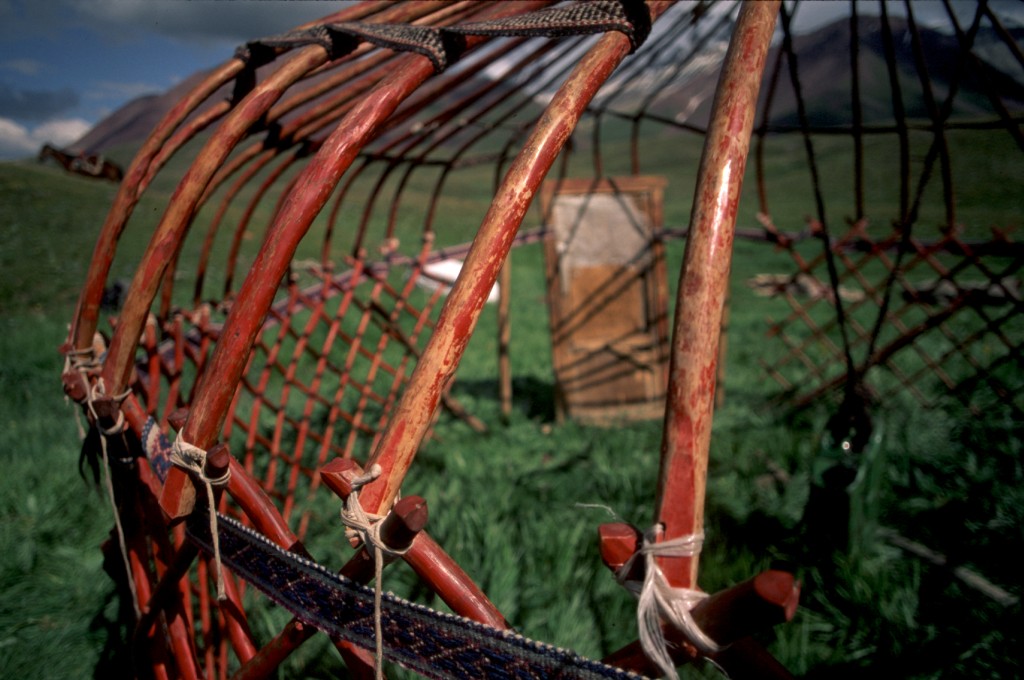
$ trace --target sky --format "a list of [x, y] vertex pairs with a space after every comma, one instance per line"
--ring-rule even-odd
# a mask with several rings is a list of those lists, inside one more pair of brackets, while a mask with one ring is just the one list
[[[332, 13], [346, 4], [337, 0], [264, 0], [259, 2], [236, 0], [0, 0], [0, 160], [33, 156], [46, 141], [62, 147], [73, 143], [98, 121], [137, 96], [162, 92], [200, 70], [219, 65], [232, 56], [236, 46], [250, 39], [275, 34]], [[799, 30], [809, 30], [848, 13], [848, 2], [807, 2], [796, 13]], [[923, 23], [931, 11], [942, 12], [942, 2], [917, 4]], [[1010, 7], [1017, 15], [1024, 4], [1016, 0], [993, 0], [993, 4]]]
[[72, 143], [104, 117], [137, 96], [163, 92], [195, 72], [221, 64], [233, 55], [235, 47], [252, 38], [279, 33], [339, 10], [345, 3], [334, 1], [280, 1], [247, 2], [163, 0], [0, 0], [0, 160], [34, 155], [46, 141], [61, 147]]

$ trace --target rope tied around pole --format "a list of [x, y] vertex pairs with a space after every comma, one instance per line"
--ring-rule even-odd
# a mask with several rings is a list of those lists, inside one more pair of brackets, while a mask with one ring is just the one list
[[349, 539], [358, 538], [374, 557], [375, 578], [374, 593], [375, 657], [375, 678], [382, 680], [383, 645], [381, 608], [382, 604], [382, 576], [385, 556], [394, 557], [404, 555], [410, 548], [396, 549], [386, 544], [380, 537], [381, 522], [383, 515], [369, 514], [362, 507], [358, 498], [360, 488], [378, 478], [382, 473], [381, 465], [374, 464], [365, 472], [351, 481], [352, 491], [347, 497], [340, 513], [342, 523], [347, 527], [346, 535]]
[[[703, 544], [704, 536], [702, 532], [683, 536], [663, 542], [655, 542], [661, 527], [657, 525], [645, 532], [642, 546], [617, 572], [617, 581], [638, 596], [637, 620], [640, 642], [646, 656], [654, 662], [668, 679], [679, 680], [674, 665], [670, 657], [661, 624], [664, 619], [683, 634], [687, 640], [703, 654], [712, 654], [721, 650], [720, 646], [699, 628], [690, 610], [708, 595], [704, 592], [689, 588], [677, 588], [670, 585], [657, 563], [658, 557], [692, 557], [699, 554]], [[645, 570], [643, 584], [625, 579], [637, 558], [643, 558]]]
[[94, 348], [89, 347], [81, 349], [70, 349], [65, 352], [65, 357], [64, 372], [76, 371], [83, 375], [83, 377], [87, 377], [88, 371], [99, 367], [100, 363], [97, 358]]
[[[125, 426], [124, 412], [118, 409], [116, 422], [110, 427], [103, 427], [94, 405], [95, 400], [105, 397], [105, 386], [102, 376], [88, 390], [86, 397], [86, 406], [99, 433], [104, 473], [105, 486], [112, 509], [119, 546], [134, 610], [137, 618], [141, 617], [136, 584], [131, 569], [124, 529], [120, 517], [113, 483], [108, 451], [107, 437], [123, 433]], [[96, 364], [94, 356], [91, 350], [77, 350], [77, 355], [88, 357], [84, 360], [75, 361], [68, 357], [70, 364], [74, 366], [85, 379], [88, 370]], [[113, 401], [120, 404], [132, 393], [129, 387], [123, 392], [112, 397]], [[120, 462], [126, 462], [124, 458]], [[130, 458], [126, 461], [131, 462]]]
[[230, 479], [231, 475], [230, 467], [226, 468], [222, 475], [215, 477], [208, 476], [206, 472], [207, 451], [185, 441], [180, 431], [176, 438], [170, 454], [170, 463], [194, 474], [202, 483], [206, 490], [208, 502], [209, 522], [213, 546], [216, 574], [217, 601], [226, 601], [223, 572], [217, 527], [217, 514], [214, 487], [224, 487]]
[[[78, 403], [88, 405], [91, 412], [91, 389], [88, 385], [90, 372], [100, 367], [100, 363], [92, 346], [80, 349], [70, 348], [65, 353], [65, 360], [63, 374], [77, 373], [86, 389], [84, 398], [74, 400]], [[80, 410], [75, 409], [75, 423], [80, 439], [84, 440], [86, 436], [86, 431], [82, 423]], [[65, 403], [70, 403], [70, 396], [65, 392]]]

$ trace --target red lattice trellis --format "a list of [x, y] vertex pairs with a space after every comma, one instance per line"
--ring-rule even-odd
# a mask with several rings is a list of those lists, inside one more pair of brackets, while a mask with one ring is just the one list
[[[827, 86], [834, 97], [848, 97], [849, 116], [823, 124], [822, 99], [807, 99], [823, 78], [812, 63], [797, 63], [797, 38], [789, 34], [790, 13], [785, 6], [780, 16], [786, 33], [762, 98], [762, 121], [756, 147], [761, 220], [770, 237], [791, 255], [796, 270], [790, 275], [757, 281], [766, 291], [784, 292], [791, 312], [771, 324], [769, 335], [784, 345], [780, 356], [763, 361], [768, 373], [802, 406], [843, 385], [869, 389], [881, 403], [903, 391], [927, 407], [951, 395], [974, 410], [994, 400], [1007, 404], [1016, 418], [1024, 414], [1022, 396], [1021, 248], [1008, 235], [1020, 222], [1023, 205], [1016, 187], [1022, 166], [1024, 93], [1020, 76], [1024, 58], [1015, 39], [986, 4], [945, 6], [948, 34], [929, 34], [916, 22], [914, 5], [906, 4], [906, 17], [891, 17], [882, 2], [879, 17], [859, 17], [854, 6], [847, 31], [851, 70]], [[765, 164], [774, 149], [798, 150], [778, 143], [783, 132], [800, 133], [809, 174], [808, 229], [800, 234], [780, 233], [768, 204], [772, 181]], [[779, 101], [796, 105], [795, 124], [773, 123], [772, 112]], [[852, 156], [852, 167], [835, 165], [834, 156]], [[835, 214], [846, 216], [846, 233], [837, 231]], [[877, 94], [887, 90], [887, 104]], [[853, 190], [841, 196], [843, 184]]]
[[[660, 164], [690, 210], [675, 208], [673, 219], [690, 223], [675, 326], [655, 518], [662, 541], [701, 533], [718, 339], [751, 125], [757, 126], [759, 170], [766, 144], [783, 132], [803, 133], [817, 211], [813, 230], [826, 249], [779, 234], [767, 216], [764, 225], [831, 302], [796, 302], [775, 333], [793, 348], [772, 372], [794, 386], [814, 381], [816, 391], [883, 365], [902, 388], [916, 389], [926, 370], [953, 388], [983, 383], [1016, 400], [1020, 368], [1016, 246], [980, 247], [960, 236], [947, 131], [960, 80], [948, 81], [942, 102], [922, 73], [918, 74], [928, 120], [914, 123], [898, 105], [891, 123], [876, 125], [860, 120], [855, 2], [851, 26], [853, 125], [823, 128], [805, 113], [788, 6], [782, 6], [782, 43], [770, 49], [776, 3], [599, 3], [655, 23], [647, 41], [606, 26], [601, 37], [554, 40], [469, 30], [456, 40], [448, 28], [513, 18], [555, 3], [531, 2], [370, 2], [345, 6], [313, 30], [257, 41], [205, 76], [157, 125], [129, 168], [99, 237], [66, 348], [65, 390], [84, 406], [110, 472], [124, 570], [139, 617], [133, 643], [156, 677], [266, 677], [315, 632], [293, 620], [262, 641], [249, 630], [245, 575], [227, 574], [223, 604], [212, 598], [212, 556], [201, 551], [176, 521], [207, 502], [191, 467], [170, 467], [160, 481], [160, 452], [140, 455], [154, 432], [204, 450], [223, 483], [218, 510], [242, 519], [280, 549], [314, 558], [316, 537], [342, 544], [340, 528], [319, 532], [315, 523], [337, 513], [337, 495], [348, 496], [358, 460], [383, 472], [359, 491], [366, 512], [387, 514], [440, 405], [480, 428], [445, 392], [542, 180], [633, 174]], [[791, 616], [798, 591], [792, 575], [774, 572], [771, 599], [748, 584], [707, 606], [717, 641], [735, 641], [715, 661], [787, 677], [757, 643], [742, 644], [751, 627]], [[424, 531], [403, 557], [431, 591], [459, 614], [497, 628], [508, 625], [495, 605]], [[854, 230], [843, 239], [830, 236], [816, 149], [818, 134], [854, 142]], [[99, 306], [123, 233], [152, 232], [107, 346], [101, 348]], [[870, 167], [899, 167], [895, 207], [878, 210], [899, 226], [891, 235], [868, 235]], [[464, 272], [446, 300], [415, 286], [430, 259], [466, 254]], [[992, 108], [981, 129], [1003, 131], [1024, 150], [1015, 108], [990, 87]], [[393, 51], [423, 27], [457, 60], [445, 71], [421, 51]], [[982, 3], [966, 29], [950, 9], [954, 38], [972, 64], [971, 44], [981, 23], [1002, 27]], [[674, 586], [696, 587], [698, 557], [663, 556]], [[799, 124], [769, 116], [787, 65]], [[351, 643], [333, 640], [353, 674], [367, 677], [374, 660]], [[878, 166], [865, 150], [867, 139], [896, 139], [897, 156]], [[373, 579], [365, 549], [354, 554], [340, 571], [363, 583]], [[640, 545], [630, 526], [622, 534], [601, 536], [607, 546], [625, 548], [619, 568]], [[632, 644], [608, 661], [636, 671], [653, 669]], [[896, 40], [881, 3], [886, 63], [896, 69]], [[408, 28], [380, 43], [338, 33], [345, 26], [371, 38], [397, 24]], [[909, 6], [906, 34], [914, 57], [921, 43]], [[933, 243], [909, 229], [936, 224], [944, 236]], [[759, 126], [753, 115], [764, 64], [767, 74]], [[840, 286], [862, 290], [860, 302], [843, 303]], [[1002, 293], [1003, 307], [982, 306], [980, 297]], [[938, 296], [933, 280], [953, 285], [952, 298]], [[721, 613], [753, 602], [755, 615]], [[570, 6], [590, 14], [598, 2]], [[703, 147], [702, 160], [680, 155]], [[717, 92], [694, 102], [692, 91]], [[1011, 57], [1024, 61], [1010, 37]], [[892, 101], [903, 102], [895, 79]]]
[[[895, 255], [903, 240], [898, 233], [877, 241], [867, 238], [859, 228], [853, 228], [831, 247], [839, 270], [840, 300], [846, 299], [846, 326], [857, 373], [872, 373], [869, 383], [881, 402], [904, 391], [926, 407], [935, 407], [940, 395], [950, 394], [967, 406], [977, 408], [983, 392], [1011, 407], [1018, 417], [1024, 414], [1021, 336], [1024, 328], [1019, 278], [1024, 250], [1001, 236], [989, 243], [970, 243], [952, 234], [930, 243], [910, 237], [902, 262]], [[806, 259], [795, 243], [789, 249], [798, 271], [779, 286], [792, 312], [771, 324], [769, 334], [786, 345], [784, 356], [764, 365], [771, 376], [786, 390], [792, 390], [796, 404], [806, 404], [841, 386], [849, 378], [833, 293], [825, 283], [814, 289], [805, 281], [828, 281], [826, 258], [822, 252]], [[874, 327], [879, 315], [884, 316], [880, 327]]]

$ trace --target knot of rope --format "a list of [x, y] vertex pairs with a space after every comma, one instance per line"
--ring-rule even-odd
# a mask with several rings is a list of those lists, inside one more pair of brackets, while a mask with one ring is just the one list
[[382, 575], [385, 556], [393, 557], [405, 554], [409, 548], [397, 549], [387, 545], [380, 537], [382, 515], [370, 514], [363, 509], [359, 501], [359, 489], [378, 478], [382, 473], [380, 465], [374, 464], [365, 472], [351, 481], [352, 489], [345, 501], [340, 513], [342, 523], [347, 527], [346, 536], [350, 538], [358, 537], [373, 556], [375, 572], [374, 605], [375, 643], [375, 677], [379, 680], [383, 678], [382, 664], [383, 656], [383, 646], [381, 616], [382, 588]]
[[378, 478], [382, 472], [379, 464], [375, 464], [361, 475], [351, 480], [352, 489], [341, 509], [340, 516], [343, 523], [347, 528], [345, 534], [350, 540], [357, 537], [368, 545], [378, 545], [380, 536], [372, 529], [382, 517], [378, 515], [372, 515], [365, 512], [358, 500], [359, 491], [362, 487]]
[[227, 484], [231, 476], [230, 467], [226, 468], [223, 474], [217, 477], [208, 476], [205, 465], [207, 456], [206, 451], [185, 441], [179, 431], [170, 454], [170, 460], [171, 464], [190, 472], [202, 483], [206, 490], [208, 506], [210, 530], [213, 544], [216, 575], [217, 600], [222, 601], [226, 599], [217, 525], [217, 514], [214, 487], [221, 487]]
[[[85, 389], [84, 396], [74, 400], [79, 404], [88, 404], [91, 398], [91, 389], [89, 385], [89, 375], [101, 366], [93, 346], [79, 349], [68, 349], [65, 353], [64, 367], [62, 374], [77, 373]], [[77, 408], [74, 412], [76, 427], [81, 440], [86, 439], [86, 431], [81, 419], [81, 413]], [[70, 396], [66, 391], [65, 396], [65, 403], [70, 403]]]
[[[125, 429], [126, 425], [124, 414], [122, 410], [118, 408], [115, 422], [109, 427], [103, 427], [100, 423], [100, 419], [95, 409], [95, 401], [106, 396], [103, 378], [101, 376], [90, 389], [87, 395], [87, 407], [96, 425], [103, 437], [105, 443], [105, 436], [111, 436], [122, 433]], [[110, 397], [119, 407], [131, 393], [131, 388], [127, 388], [122, 392]]]
[[66, 351], [65, 356], [64, 373], [73, 372], [77, 372], [85, 379], [87, 379], [89, 371], [99, 368], [101, 364], [96, 357], [95, 350], [91, 347], [80, 349], [70, 349]]
[[[640, 642], [646, 656], [657, 664], [666, 677], [678, 680], [675, 666], [670, 657], [661, 624], [664, 619], [683, 634], [701, 653], [709, 654], [720, 651], [721, 647], [700, 629], [690, 612], [707, 594], [695, 589], [674, 587], [669, 584], [657, 563], [658, 557], [693, 557], [700, 553], [704, 538], [703, 533], [692, 534], [661, 542], [656, 542], [658, 526], [645, 532], [643, 546], [617, 572], [617, 578], [622, 585], [638, 596], [637, 618]], [[625, 579], [634, 561], [643, 558], [645, 570], [642, 584]]]
[[[106, 396], [104, 380], [101, 376], [86, 392], [86, 406], [98, 431], [104, 472], [105, 486], [111, 505], [121, 554], [128, 584], [137, 618], [141, 617], [136, 586], [129, 558], [123, 525], [120, 518], [110, 466], [107, 437], [123, 433], [125, 426], [124, 413], [118, 407], [116, 420], [111, 427], [103, 427], [94, 405], [95, 401]], [[66, 365], [74, 366], [82, 376], [83, 380], [87, 380], [87, 371], [97, 365], [92, 349], [72, 351], [66, 359]], [[113, 401], [119, 405], [132, 393], [129, 387], [121, 393], [112, 397]], [[121, 459], [122, 464], [131, 462], [131, 457]]]

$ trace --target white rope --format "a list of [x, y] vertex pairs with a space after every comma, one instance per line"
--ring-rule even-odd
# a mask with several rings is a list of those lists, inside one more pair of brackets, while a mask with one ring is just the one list
[[342, 523], [347, 527], [346, 536], [350, 538], [358, 537], [367, 549], [373, 554], [375, 570], [374, 606], [375, 642], [375, 679], [382, 680], [383, 644], [381, 616], [382, 588], [382, 576], [385, 556], [399, 556], [405, 554], [409, 549], [396, 549], [385, 544], [380, 536], [381, 520], [384, 516], [368, 514], [362, 507], [358, 498], [360, 488], [378, 478], [383, 473], [379, 464], [375, 464], [362, 474], [351, 481], [352, 489], [345, 502], [340, 514]]
[[[70, 349], [65, 355], [64, 374], [71, 372], [77, 372], [81, 378], [84, 385], [88, 386], [89, 371], [98, 367], [100, 363], [96, 360], [94, 348], [90, 347], [83, 349]], [[84, 440], [86, 436], [86, 431], [83, 425], [80, 409], [74, 408], [76, 426], [80, 440]], [[91, 388], [86, 395], [86, 401], [91, 402]], [[65, 404], [70, 402], [69, 396], [65, 394]]]
[[208, 477], [205, 470], [205, 464], [207, 455], [206, 451], [185, 441], [180, 431], [175, 440], [170, 456], [171, 464], [194, 473], [203, 484], [207, 493], [210, 531], [212, 538], [215, 563], [217, 600], [222, 601], [226, 600], [223, 571], [219, 543], [219, 537], [217, 529], [217, 514], [214, 487], [225, 485], [230, 480], [231, 472], [229, 466], [220, 477], [214, 478]]
[[[645, 532], [643, 546], [617, 572], [621, 584], [638, 596], [637, 618], [640, 642], [646, 656], [656, 664], [666, 677], [678, 680], [675, 666], [667, 649], [667, 645], [661, 625], [663, 620], [669, 623], [683, 634], [687, 640], [703, 653], [710, 654], [720, 651], [721, 647], [701, 630], [692, 617], [691, 609], [708, 595], [696, 589], [674, 587], [669, 584], [657, 563], [657, 557], [691, 557], [700, 553], [703, 542], [703, 533], [692, 534], [661, 542], [655, 542], [659, 526]], [[625, 580], [635, 559], [641, 555], [644, 560], [645, 573], [642, 584]]]
[[[119, 410], [116, 422], [109, 428], [102, 427], [94, 406], [94, 401], [99, 398], [105, 396], [105, 385], [102, 377], [87, 391], [86, 404], [99, 433], [104, 472], [105, 486], [112, 509], [118, 541], [133, 606], [137, 619], [141, 618], [141, 610], [139, 606], [137, 588], [131, 568], [124, 531], [117, 505], [109, 459], [107, 437], [122, 433], [125, 425], [123, 412]], [[119, 395], [114, 396], [114, 400], [120, 403], [130, 394], [130, 389]], [[80, 373], [85, 381], [88, 368], [84, 363], [77, 366]]]

